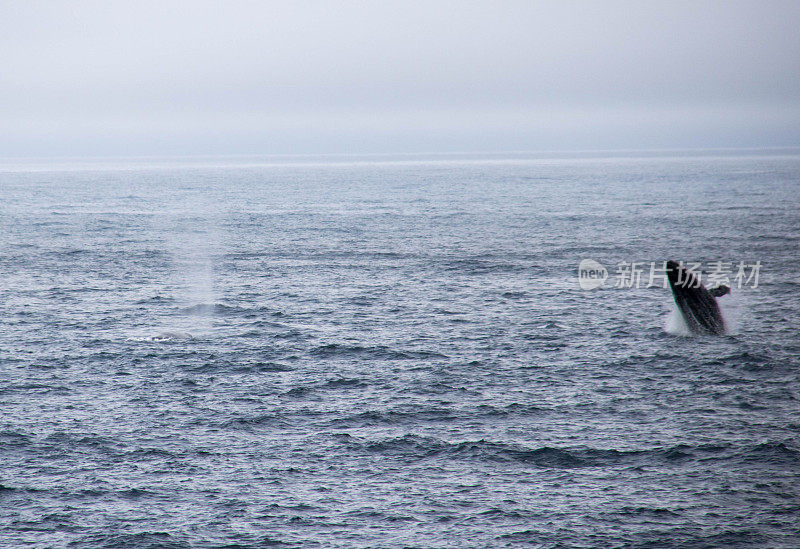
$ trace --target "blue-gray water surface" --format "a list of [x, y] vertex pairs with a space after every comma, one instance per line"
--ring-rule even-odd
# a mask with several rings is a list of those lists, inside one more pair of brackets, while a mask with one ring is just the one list
[[[0, 173], [0, 544], [4, 547], [665, 547], [800, 547], [800, 253], [800, 155], [773, 153], [544, 158], [535, 156], [261, 160], [4, 166]], [[668, 260], [761, 263], [760, 277], [721, 299], [730, 334], [689, 337], [669, 328], [674, 303], [663, 286], [615, 288], [616, 264]], [[589, 291], [578, 287], [577, 264], [588, 257], [604, 264], [611, 275], [603, 287]]]

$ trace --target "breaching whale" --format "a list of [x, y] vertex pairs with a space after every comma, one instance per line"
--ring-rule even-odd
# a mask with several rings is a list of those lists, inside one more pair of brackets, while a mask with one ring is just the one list
[[729, 286], [721, 285], [710, 289], [705, 288], [697, 277], [675, 261], [668, 261], [666, 272], [675, 302], [689, 330], [694, 334], [706, 334], [721, 335], [725, 333], [725, 323], [715, 297], [726, 295], [730, 290]]

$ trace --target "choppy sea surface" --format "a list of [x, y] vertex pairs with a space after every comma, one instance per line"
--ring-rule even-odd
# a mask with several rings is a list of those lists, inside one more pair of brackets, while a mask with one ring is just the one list
[[[162, 160], [5, 164], [0, 167], [0, 547], [521, 547], [800, 547], [800, 156], [797, 151], [710, 152], [689, 154], [544, 155]], [[759, 278], [721, 299], [730, 334], [690, 337], [671, 327], [672, 295], [660, 285], [616, 288], [616, 264], [670, 260], [761, 263]], [[577, 264], [588, 257], [607, 266], [607, 284], [589, 292], [578, 287]]]

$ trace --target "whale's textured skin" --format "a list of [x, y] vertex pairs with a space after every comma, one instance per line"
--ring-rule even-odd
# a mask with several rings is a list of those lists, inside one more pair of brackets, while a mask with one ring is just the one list
[[675, 261], [667, 261], [667, 275], [674, 299], [690, 331], [694, 334], [705, 334], [720, 335], [725, 333], [725, 323], [717, 302], [713, 294], [705, 288], [697, 277]]

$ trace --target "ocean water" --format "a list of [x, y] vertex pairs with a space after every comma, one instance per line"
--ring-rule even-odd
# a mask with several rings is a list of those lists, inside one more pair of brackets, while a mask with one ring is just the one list
[[[0, 172], [0, 547], [683, 547], [800, 547], [800, 155], [793, 151], [691, 154], [318, 158], [162, 160], [5, 164]], [[722, 337], [684, 335], [676, 320], [669, 290], [657, 285], [615, 288], [618, 262], [660, 262], [667, 260], [761, 264], [759, 278], [721, 299], [730, 333]], [[590, 257], [610, 271], [605, 286], [587, 292], [578, 286], [577, 263]]]

